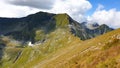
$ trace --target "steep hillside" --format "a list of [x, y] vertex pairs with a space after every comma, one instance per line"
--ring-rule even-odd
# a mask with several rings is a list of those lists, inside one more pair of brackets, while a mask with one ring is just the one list
[[[3, 68], [9, 68], [7, 67], [14, 68], [24, 68], [22, 67], [29, 68], [77, 68], [75, 67], [80, 68], [80, 67], [85, 68], [89, 67], [94, 68], [98, 67], [99, 68], [112, 68], [118, 66], [118, 68], [119, 68], [119, 55], [120, 33], [120, 29], [113, 31], [101, 36], [85, 41], [80, 41], [78, 37], [75, 37], [75, 36], [71, 34], [69, 29], [63, 28], [60, 27], [46, 36], [47, 39], [45, 41], [39, 42], [30, 47], [31, 46], [21, 47], [20, 45], [18, 46], [12, 47], [8, 45], [5, 47], [3, 51], [4, 51], [1, 61], [0, 66]], [[6, 42], [6, 39], [2, 39], [2, 41]], [[16, 45], [18, 45], [17, 43]], [[9, 38], [8, 39], [9, 41]]]
[[27, 68], [31, 68], [35, 66], [40, 62], [42, 62], [42, 60], [44, 60], [48, 58], [53, 57], [53, 55], [65, 48], [66, 48], [70, 46], [75, 46], [73, 45], [77, 43], [78, 44], [82, 41], [78, 40], [80, 39], [71, 34], [69, 29], [63, 28], [59, 28], [54, 31], [46, 35], [47, 40], [46, 38], [44, 41], [36, 43], [32, 46], [20, 47], [21, 46], [13, 47], [6, 46], [3, 51], [4, 51], [3, 55], [4, 54], [1, 61], [1, 67], [6, 68], [10, 67], [11, 68], [17, 68], [15, 67], [20, 68], [24, 67]]
[[87, 67], [92, 68], [119, 68], [120, 66], [120, 60], [119, 62], [120, 56], [120, 29], [118, 29], [103, 35], [90, 40], [85, 41], [81, 43], [80, 44], [76, 43], [72, 46], [65, 48], [59, 52], [58, 52], [53, 55], [54, 56], [47, 59], [42, 61], [43, 62], [38, 63], [38, 65], [34, 67], [49, 68], [89, 68]]

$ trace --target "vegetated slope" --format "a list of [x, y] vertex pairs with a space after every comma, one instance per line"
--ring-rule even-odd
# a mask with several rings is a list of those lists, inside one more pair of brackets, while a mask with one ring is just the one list
[[[10, 38], [11, 37], [7, 37], [3, 36], [4, 37], [0, 37], [0, 68], [4, 68], [9, 67], [8, 64], [13, 63], [14, 63], [16, 59], [20, 56], [20, 54], [23, 49], [22, 47], [23, 45], [22, 46], [20, 42]], [[7, 67], [2, 67], [5, 66]]]
[[62, 52], [56, 52], [53, 56], [48, 59], [46, 59], [39, 63], [36, 67], [47, 68], [119, 68], [120, 66], [120, 60], [119, 62], [120, 56], [120, 29], [118, 29], [113, 31], [98, 37], [94, 38], [90, 40], [85, 41], [81, 43], [80, 44], [76, 43], [72, 46], [70, 46], [60, 51]]
[[[55, 16], [54, 16], [57, 26], [56, 24], [55, 29], [51, 30], [51, 31], [46, 33], [45, 30], [41, 29], [37, 29], [35, 32], [35, 40], [36, 42], [32, 45], [34, 45], [33, 47], [27, 46], [27, 43], [26, 45], [20, 44], [19, 45], [17, 41], [16, 41], [10, 37], [4, 36], [1, 37], [1, 41], [5, 46], [5, 48], [2, 48], [3, 54], [1, 61], [1, 65], [0, 66], [4, 68], [9, 68], [7, 67], [14, 68], [20, 68], [22, 67], [29, 68], [34, 66], [43, 60], [50, 57], [51, 56], [53, 56], [53, 54], [60, 50], [65, 48], [71, 46], [76, 43], [80, 43], [81, 42], [79, 38], [74, 36], [70, 31], [72, 30], [69, 29], [68, 22], [69, 24], [68, 16], [65, 14], [60, 14]], [[13, 42], [14, 41], [16, 42]]]
[[[60, 51], [67, 47], [72, 46], [77, 43], [78, 44], [82, 43], [81, 42], [78, 37], [76, 37], [70, 33], [70, 30], [65, 28], [59, 28], [57, 29], [46, 36], [47, 39], [43, 42], [34, 44], [34, 46], [32, 47], [28, 47], [30, 46], [22, 48], [20, 47], [10, 47], [12, 48], [6, 47], [4, 52], [7, 53], [3, 56], [2, 61], [4, 63], [1, 63], [1, 67], [6, 68], [10, 67], [11, 68], [32, 68], [38, 64], [39, 63], [43, 61], [41, 60], [49, 59], [50, 57], [54, 57], [53, 55], [57, 54], [55, 53]], [[63, 51], [62, 53], [64, 53]], [[6, 56], [8, 57], [5, 57]]]

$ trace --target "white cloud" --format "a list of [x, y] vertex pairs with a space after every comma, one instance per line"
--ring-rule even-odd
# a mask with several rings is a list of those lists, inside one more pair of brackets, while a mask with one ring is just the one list
[[32, 13], [34, 13], [40, 10], [37, 9], [28, 7], [19, 6], [16, 6], [9, 4], [5, 2], [3, 1], [5, 0], [1, 0], [0, 3], [0, 17], [22, 17]]
[[98, 4], [98, 6], [96, 10], [97, 11], [104, 9], [104, 6], [100, 4]]
[[[119, 28], [120, 26], [120, 11], [118, 11], [115, 9], [105, 10], [102, 6], [102, 10], [100, 7], [102, 5], [99, 5], [97, 9], [93, 14], [91, 17], [88, 17], [88, 21], [91, 22], [96, 22], [100, 24], [106, 24], [114, 28]], [[98, 11], [98, 9], [99, 9], [99, 10]]]
[[57, 0], [55, 4], [55, 5], [51, 11], [51, 12], [58, 13], [67, 13], [76, 20], [80, 22], [84, 21], [85, 19], [84, 13], [85, 14], [91, 7], [92, 9], [92, 5], [88, 2], [90, 1], [84, 0], [63, 0], [65, 1], [61, 0]]

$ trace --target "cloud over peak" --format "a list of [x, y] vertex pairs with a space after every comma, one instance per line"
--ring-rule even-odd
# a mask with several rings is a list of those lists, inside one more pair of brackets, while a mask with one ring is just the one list
[[55, 5], [51, 11], [51, 12], [60, 13], [67, 13], [76, 20], [80, 22], [84, 21], [85, 20], [85, 16], [84, 15], [88, 10], [92, 8], [92, 6], [89, 1], [85, 0], [57, 0], [55, 4]]
[[[47, 12], [56, 13], [66, 13], [68, 14], [76, 20], [80, 22], [85, 21], [86, 19], [84, 15], [88, 10], [92, 8], [92, 6], [88, 0], [1, 0], [4, 1], [10, 5], [17, 7], [14, 9], [16, 11], [15, 9], [17, 8], [18, 9], [19, 7], [22, 13], [22, 10], [24, 13], [24, 10], [28, 11], [26, 12], [30, 14], [32, 12], [29, 12], [31, 8], [32, 9], [31, 11], [33, 12], [33, 10], [43, 11]], [[20, 8], [24, 8], [26, 9], [22, 9]], [[11, 10], [9, 11], [14, 11], [12, 10]], [[29, 15], [27, 14], [26, 14], [24, 15]], [[26, 8], [25, 7], [28, 7]], [[19, 14], [18, 15], [19, 17]]]
[[[115, 8], [108, 10], [103, 9], [103, 7], [102, 5], [99, 5], [97, 9], [92, 15], [93, 16], [88, 17], [88, 21], [91, 22], [96, 22], [100, 24], [106, 24], [110, 26], [115, 28], [119, 28], [120, 22], [120, 16], [119, 18], [120, 14], [120, 11], [117, 11]], [[102, 8], [102, 9], [100, 8], [101, 6]], [[98, 11], [98, 9], [99, 9], [99, 10]]]

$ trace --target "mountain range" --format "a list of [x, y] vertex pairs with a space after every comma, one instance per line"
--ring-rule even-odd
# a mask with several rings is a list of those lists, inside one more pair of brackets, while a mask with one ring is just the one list
[[89, 68], [109, 68], [120, 67], [119, 60], [120, 56], [119, 55], [120, 33], [119, 35], [120, 29], [115, 29], [111, 28], [105, 24], [100, 25], [96, 23], [92, 23], [82, 22], [80, 23], [74, 20], [67, 14], [66, 13], [62, 14], [56, 14], [44, 12], [37, 12], [39, 13], [32, 14], [25, 17], [19, 18], [0, 18], [0, 67], [5, 68]]
[[48, 33], [55, 30], [56, 28], [63, 27], [69, 28], [72, 33], [76, 36], [77, 36], [82, 40], [86, 40], [97, 36], [103, 34], [112, 30], [114, 30], [108, 26], [104, 24], [102, 25], [94, 24], [90, 24], [92, 29], [88, 28], [87, 28], [86, 24], [87, 24], [86, 22], [80, 23], [79, 23], [71, 18], [69, 15], [65, 14], [55, 14], [44, 12], [37, 12], [39, 13], [29, 15], [25, 17], [19, 18], [0, 18], [0, 35], [11, 36], [15, 39], [18, 40], [31, 41], [35, 42], [35, 32], [38, 30], [43, 30], [46, 35]]

